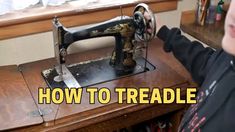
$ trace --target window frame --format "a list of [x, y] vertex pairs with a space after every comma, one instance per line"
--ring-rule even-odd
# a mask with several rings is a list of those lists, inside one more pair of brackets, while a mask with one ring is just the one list
[[137, 4], [143, 2], [149, 5], [153, 12], [159, 12], [173, 10], [177, 9], [177, 0], [140, 0], [125, 4], [106, 5], [99, 7], [94, 7], [96, 5], [88, 6], [82, 10], [76, 10], [79, 8], [74, 6], [72, 8], [69, 4], [65, 4], [60, 6], [54, 7], [39, 8], [39, 7], [32, 9], [25, 9], [15, 13], [9, 14], [4, 15], [0, 17], [0, 40], [27, 35], [38, 33], [46, 32], [51, 30], [52, 26], [51, 22], [54, 16], [57, 16], [63, 24], [67, 27], [71, 27], [78, 26], [95, 23], [107, 20], [117, 16], [121, 15], [120, 7], [122, 7], [122, 11], [124, 15], [128, 15], [131, 16], [134, 8]]

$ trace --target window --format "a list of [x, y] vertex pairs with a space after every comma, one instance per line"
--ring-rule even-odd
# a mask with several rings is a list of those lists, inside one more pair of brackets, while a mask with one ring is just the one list
[[[0, 0], [0, 14], [3, 14], [3, 15], [0, 15], [0, 40], [5, 39], [21, 36], [50, 31], [52, 26], [51, 22], [54, 16], [57, 16], [62, 23], [67, 27], [79, 26], [89, 24], [100, 22], [107, 20], [120, 15], [123, 13], [125, 15], [132, 16], [134, 7], [139, 3], [143, 2], [149, 5], [154, 12], [159, 12], [164, 11], [175, 10], [177, 7], [177, 0], [45, 0], [46, 4], [41, 3], [44, 0]], [[17, 1], [18, 5], [17, 6], [13, 6], [13, 1]], [[60, 1], [60, 3], [55, 3], [56, 1]], [[12, 7], [18, 7], [13, 10]], [[121, 12], [120, 8], [121, 6], [123, 10]]]
[[68, 1], [71, 1], [69, 0], [21, 0], [23, 1], [19, 0], [0, 0], [0, 15], [2, 15], [13, 11], [18, 10], [24, 9], [29, 7], [46, 6], [48, 5], [53, 6], [57, 6], [62, 4]]
[[137, 0], [114, 0], [116, 1], [110, 0], [21, 0], [0, 0], [0, 15], [2, 15], [15, 11], [27, 8], [41, 7], [52, 6], [57, 6], [61, 5], [65, 3], [68, 3], [72, 5], [80, 5], [82, 6], [87, 5], [93, 3], [99, 4], [100, 5], [104, 4], [108, 5], [106, 4], [128, 3], [136, 1]]

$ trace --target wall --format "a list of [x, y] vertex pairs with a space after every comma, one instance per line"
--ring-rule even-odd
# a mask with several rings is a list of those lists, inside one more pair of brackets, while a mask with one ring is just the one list
[[[52, 34], [51, 32], [45, 32], [47, 33], [43, 33], [32, 35], [10, 39], [0, 41], [0, 66], [6, 65], [19, 64], [35, 61], [52, 57], [54, 57], [53, 41]], [[157, 19], [160, 19], [162, 24], [166, 24], [170, 27], [179, 27], [180, 23], [181, 13], [181, 11], [190, 10], [194, 9], [196, 6], [196, 0], [182, 0], [178, 2], [178, 9], [174, 11], [165, 12], [156, 14], [157, 15]], [[113, 38], [99, 38], [98, 40], [94, 41], [84, 40], [86, 41], [79, 42], [75, 45], [72, 45], [71, 49], [69, 49], [71, 53], [79, 51], [82, 51], [96, 48], [100, 48], [105, 46], [110, 45], [113, 43]]]

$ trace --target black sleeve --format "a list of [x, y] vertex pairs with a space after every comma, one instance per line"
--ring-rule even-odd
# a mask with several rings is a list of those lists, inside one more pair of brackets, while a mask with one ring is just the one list
[[224, 121], [223, 119], [224, 128], [226, 128], [223, 130], [235, 130], [235, 123], [234, 119], [235, 113], [235, 88], [230, 94], [230, 95], [226, 101], [226, 105], [222, 106], [224, 109], [223, 117]]
[[165, 26], [163, 26], [159, 31], [157, 35], [160, 39], [164, 41], [164, 49], [167, 53], [172, 51], [174, 55], [186, 68], [191, 74], [194, 81], [201, 85], [206, 75], [206, 68], [208, 61], [210, 57], [214, 52], [214, 50], [210, 48], [204, 48], [200, 42], [196, 41], [191, 41], [181, 34], [181, 31], [177, 28], [169, 29]]

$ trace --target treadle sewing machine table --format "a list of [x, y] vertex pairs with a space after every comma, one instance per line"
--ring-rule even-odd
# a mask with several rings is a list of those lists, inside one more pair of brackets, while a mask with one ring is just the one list
[[[99, 88], [104, 87], [110, 88], [112, 98], [110, 103], [105, 105], [97, 103], [95, 104], [89, 104], [88, 94], [83, 90], [82, 104], [62, 104], [58, 105], [54, 104], [38, 104], [38, 87], [48, 87], [41, 75], [41, 71], [51, 67], [55, 64], [55, 60], [53, 58], [25, 64], [19, 66], [20, 72], [16, 66], [6, 66], [0, 67], [0, 130], [10, 129], [14, 131], [24, 131], [28, 130], [33, 131], [48, 131], [52, 130], [57, 131], [71, 130], [88, 131], [111, 131], [130, 126], [159, 116], [171, 112], [182, 109], [186, 105], [178, 105], [174, 104], [168, 105], [164, 105], [156, 104], [152, 105], [128, 104], [117, 104], [117, 94], [115, 94], [113, 88], [118, 87], [140, 87], [143, 85], [151, 88], [156, 87], [178, 87], [185, 88], [190, 85], [191, 80], [187, 72], [180, 63], [176, 61], [172, 54], [165, 53], [162, 49], [162, 42], [156, 38], [149, 45], [149, 55], [148, 59], [156, 68], [155, 70], [116, 80], [94, 86]], [[67, 62], [69, 64], [107, 56], [111, 54], [112, 48], [105, 48], [103, 49], [95, 50], [91, 52], [87, 52], [69, 55]], [[40, 109], [42, 115], [40, 116], [38, 109]]]

